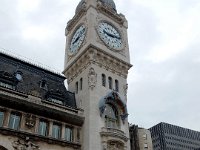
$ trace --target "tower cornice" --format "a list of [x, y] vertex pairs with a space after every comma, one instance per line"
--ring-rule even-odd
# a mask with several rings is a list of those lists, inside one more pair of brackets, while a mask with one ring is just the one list
[[99, 66], [100, 67], [110, 71], [113, 73], [126, 79], [128, 74], [128, 70], [132, 67], [132, 65], [108, 53], [93, 45], [89, 45], [86, 49], [79, 54], [79, 56], [70, 62], [63, 72], [63, 74], [65, 74], [68, 80], [68, 84], [69, 83], [83, 71], [91, 64], [94, 64]]

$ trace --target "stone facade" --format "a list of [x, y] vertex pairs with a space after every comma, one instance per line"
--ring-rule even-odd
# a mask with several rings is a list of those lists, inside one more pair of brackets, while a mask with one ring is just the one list
[[[63, 150], [69, 149], [70, 150], [81, 149], [82, 135], [82, 125], [84, 121], [84, 117], [82, 115], [83, 111], [77, 108], [74, 94], [67, 91], [64, 85], [65, 77], [62, 76], [41, 68], [19, 59], [15, 58], [3, 53], [0, 53], [0, 125], [0, 149], [17, 150], [35, 150], [39, 149], [44, 150], [54, 149]], [[41, 131], [42, 127], [42, 122], [46, 121], [46, 126], [43, 126], [43, 131], [45, 127], [45, 134]], [[67, 129], [71, 130], [71, 133], [67, 133]], [[68, 134], [70, 134], [71, 138], [67, 138]], [[60, 127], [56, 130], [54, 127]], [[57, 135], [55, 131], [59, 132]]]
[[[123, 14], [118, 14], [113, 0], [82, 0], [77, 7], [75, 15], [68, 23], [66, 29], [66, 49], [65, 64], [63, 73], [65, 76], [52, 72], [40, 67], [0, 52], [0, 149], [5, 150], [95, 150], [130, 150], [127, 104], [127, 92], [128, 86], [127, 81], [128, 71], [132, 66], [130, 62], [127, 31], [128, 24]], [[106, 42], [99, 32], [99, 24], [106, 24], [110, 29], [105, 28], [101, 31], [108, 40]], [[69, 92], [64, 85], [64, 81], [67, 77]]]
[[[130, 150], [128, 119], [127, 106], [126, 108], [127, 98], [127, 81], [128, 71], [131, 67], [127, 35], [127, 21], [123, 14], [118, 14], [114, 7], [115, 6], [113, 0], [109, 0], [105, 1], [101, 0], [93, 1], [95, 0], [82, 0], [77, 7], [75, 16], [68, 22], [66, 29], [66, 43], [65, 68], [63, 72], [68, 80], [68, 87], [70, 91], [75, 92], [76, 99], [78, 106], [84, 110], [85, 121], [83, 125], [83, 150], [112, 150], [110, 149]], [[122, 41], [122, 46], [118, 49], [112, 48], [102, 40], [101, 36], [98, 33], [99, 23], [106, 22], [116, 29], [120, 36], [121, 37], [117, 39]], [[115, 112], [115, 118], [110, 117], [107, 110], [113, 107], [113, 115]], [[81, 26], [86, 27], [77, 37], [76, 35]], [[117, 36], [113, 34], [110, 38], [114, 38]], [[80, 38], [84, 39], [79, 41]], [[79, 45], [76, 43], [82, 43]], [[71, 49], [72, 46], [74, 50]]]

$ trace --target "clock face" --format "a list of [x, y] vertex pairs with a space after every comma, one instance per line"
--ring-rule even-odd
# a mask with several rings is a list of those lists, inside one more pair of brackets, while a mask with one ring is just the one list
[[101, 39], [109, 48], [117, 50], [121, 50], [122, 48], [122, 39], [120, 34], [117, 30], [116, 28], [109, 24], [105, 22], [101, 22], [98, 26], [98, 33]]
[[80, 26], [76, 31], [75, 31], [73, 35], [70, 43], [70, 47], [69, 50], [71, 54], [73, 54], [77, 53], [78, 50], [83, 42], [84, 39], [86, 34], [86, 29], [85, 25]]

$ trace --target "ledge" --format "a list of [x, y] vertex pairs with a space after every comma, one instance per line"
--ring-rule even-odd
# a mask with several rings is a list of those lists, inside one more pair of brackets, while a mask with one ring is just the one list
[[72, 147], [78, 149], [82, 148], [80, 143], [71, 142], [60, 139], [56, 139], [49, 137], [41, 136], [36, 134], [32, 134], [27, 132], [15, 130], [7, 128], [0, 127], [0, 134], [2, 134], [8, 136], [16, 136], [23, 139], [27, 139], [25, 138], [28, 137], [32, 140], [41, 142], [39, 141], [41, 141], [45, 142], [49, 144], [57, 144], [65, 147], [66, 146]]
[[50, 107], [51, 105], [43, 103], [40, 101], [41, 99], [36, 100], [38, 101], [31, 101], [29, 98], [17, 95], [11, 93], [1, 92], [1, 90], [0, 89], [0, 94], [1, 100], [0, 98], [1, 106], [2, 106], [10, 108], [17, 110], [23, 111], [27, 113], [36, 114], [34, 115], [42, 116], [53, 119], [61, 121], [75, 125], [79, 126], [83, 126], [82, 125], [84, 121], [84, 117], [80, 114], [78, 112], [80, 111], [76, 110], [72, 111], [67, 108], [60, 108], [57, 106], [52, 105], [52, 107]]
[[118, 138], [126, 142], [128, 141], [128, 139], [123, 131], [122, 131], [118, 129], [110, 128], [105, 128], [104, 126], [101, 130], [100, 135], [103, 136], [109, 137]]

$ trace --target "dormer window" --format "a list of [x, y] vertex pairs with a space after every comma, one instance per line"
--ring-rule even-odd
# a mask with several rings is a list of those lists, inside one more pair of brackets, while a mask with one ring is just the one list
[[19, 82], [23, 80], [22, 73], [21, 71], [17, 71], [15, 74], [15, 78], [18, 80], [16, 81], [20, 81]]
[[40, 88], [47, 90], [47, 87], [46, 80], [41, 80], [40, 83]]
[[64, 104], [63, 101], [55, 98], [49, 97], [47, 100], [54, 103], [62, 105]]

